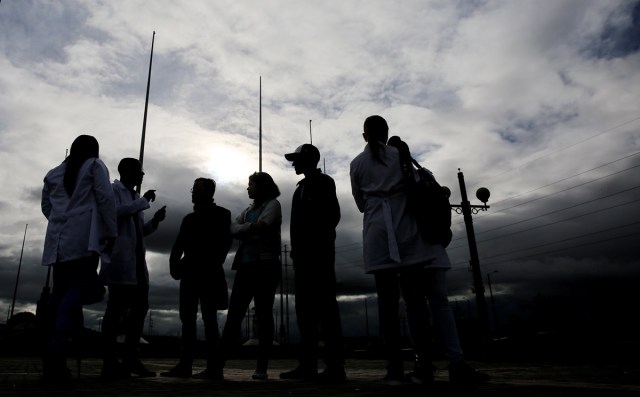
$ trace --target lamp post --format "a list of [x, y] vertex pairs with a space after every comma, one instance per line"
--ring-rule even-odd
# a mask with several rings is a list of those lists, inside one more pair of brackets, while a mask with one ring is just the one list
[[492, 308], [493, 320], [494, 324], [494, 328], [498, 328], [498, 318], [496, 309], [495, 304], [492, 288], [491, 278], [491, 274], [499, 273], [498, 272], [498, 270], [494, 270], [494, 271], [487, 273], [487, 281], [489, 289]]
[[[475, 293], [479, 321], [481, 327], [482, 337], [486, 340], [489, 336], [489, 328], [487, 307], [484, 293], [484, 289], [479, 261], [472, 216], [480, 211], [485, 211], [490, 207], [486, 204], [490, 196], [489, 189], [482, 187], [476, 191], [476, 196], [484, 205], [472, 205], [468, 200], [463, 172], [458, 168], [458, 177], [462, 201], [460, 205], [450, 205], [455, 212], [464, 216], [470, 256], [470, 265], [473, 277], [473, 289]], [[450, 190], [446, 188], [450, 195]]]

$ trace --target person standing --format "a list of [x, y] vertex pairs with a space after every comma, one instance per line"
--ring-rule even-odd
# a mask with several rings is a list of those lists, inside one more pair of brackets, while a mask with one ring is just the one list
[[400, 288], [406, 304], [416, 359], [412, 380], [418, 383], [433, 382], [432, 358], [429, 340], [431, 335], [425, 301], [426, 296], [433, 307], [435, 324], [441, 331], [445, 340], [458, 342], [457, 351], [450, 344], [447, 349], [454, 354], [450, 355], [449, 374], [450, 380], [457, 383], [478, 383], [488, 380], [488, 376], [472, 368], [463, 360], [453, 317], [445, 314], [448, 303], [445, 275], [451, 264], [443, 245], [432, 245], [426, 242], [419, 231], [417, 224], [407, 205], [406, 182], [402, 172], [402, 165], [398, 149], [387, 144], [389, 128], [385, 119], [377, 115], [365, 119], [363, 137], [367, 144], [363, 152], [353, 159], [350, 165], [352, 193], [358, 209], [364, 213], [363, 230], [364, 259], [366, 272], [374, 274], [377, 292], [380, 327], [388, 359], [387, 374], [382, 382], [392, 385], [401, 383], [405, 380], [400, 342], [398, 303]]
[[[291, 214], [291, 255], [295, 272], [295, 303], [297, 320], [301, 341], [301, 349], [298, 366], [294, 369], [280, 374], [280, 378], [310, 380], [319, 376], [321, 381], [332, 382], [340, 382], [345, 380], [343, 340], [339, 310], [336, 297], [335, 252], [336, 228], [341, 216], [334, 180], [316, 167], [321, 156], [317, 148], [310, 144], [303, 144], [292, 153], [285, 154], [285, 158], [291, 161], [297, 175], [303, 174], [304, 178], [299, 181], [293, 196]], [[325, 361], [326, 369], [318, 375], [317, 365], [320, 330], [325, 344], [326, 354]]]
[[191, 190], [194, 211], [184, 217], [170, 256], [170, 273], [173, 278], [180, 281], [180, 299], [179, 310], [182, 323], [182, 350], [180, 362], [169, 371], [161, 373], [161, 376], [186, 378], [192, 376], [192, 370], [197, 330], [196, 325], [199, 304], [204, 324], [207, 349], [207, 368], [193, 377], [204, 379], [222, 379], [222, 372], [218, 367], [218, 351], [220, 338], [217, 319], [217, 311], [226, 309], [228, 304], [228, 294], [223, 265], [232, 243], [230, 231], [231, 215], [229, 210], [215, 204], [214, 199], [216, 185], [214, 180], [207, 178], [197, 178]]
[[259, 347], [256, 370], [252, 376], [253, 380], [268, 380], [267, 370], [270, 352], [274, 337], [273, 304], [281, 273], [280, 253], [281, 245], [281, 227], [282, 219], [281, 206], [277, 198], [281, 193], [270, 175], [264, 172], [256, 172], [250, 176], [247, 189], [249, 198], [253, 199], [253, 203], [239, 215], [231, 225], [232, 236], [241, 241], [233, 262], [232, 269], [236, 270], [229, 305], [228, 313], [221, 340], [221, 371], [226, 359], [230, 357], [239, 341], [242, 322], [252, 299], [254, 300]]
[[[104, 342], [104, 355], [101, 376], [109, 379], [127, 377], [132, 373], [141, 377], [154, 377], [156, 373], [147, 369], [138, 357], [138, 345], [143, 331], [144, 323], [149, 307], [148, 295], [149, 291], [149, 274], [145, 258], [146, 252], [144, 237], [156, 231], [160, 222], [165, 219], [166, 211], [164, 206], [156, 212], [151, 220], [145, 223], [144, 212], [155, 199], [155, 190], [149, 190], [141, 197], [134, 189], [142, 183], [144, 174], [141, 163], [136, 158], [123, 158], [118, 165], [120, 180], [114, 180], [112, 186], [116, 199], [118, 226], [118, 236], [109, 250], [103, 252], [100, 271], [101, 280], [108, 286], [109, 296], [102, 324], [102, 331]], [[125, 333], [124, 356], [121, 364], [117, 357], [117, 339], [120, 329], [122, 323]]]
[[100, 255], [106, 245], [111, 244], [117, 235], [115, 199], [110, 183], [108, 169], [99, 158], [99, 143], [93, 136], [80, 135], [72, 143], [69, 156], [58, 166], [49, 171], [45, 176], [41, 202], [41, 209], [48, 222], [45, 238], [42, 265], [53, 267], [53, 287], [48, 309], [50, 328], [43, 359], [43, 376], [46, 381], [63, 382], [70, 379], [71, 373], [66, 364], [69, 338], [80, 335], [83, 325], [82, 305], [102, 300], [104, 288], [98, 279], [97, 270]]

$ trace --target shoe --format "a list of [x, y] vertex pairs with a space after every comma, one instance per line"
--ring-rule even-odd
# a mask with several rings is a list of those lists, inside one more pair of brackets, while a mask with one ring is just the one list
[[198, 373], [192, 376], [192, 378], [196, 379], [217, 380], [224, 380], [223, 370], [216, 370], [216, 371], [208, 369], [205, 369], [205, 370]]
[[405, 376], [405, 381], [420, 385], [429, 385], [434, 383], [434, 372], [435, 368], [431, 365], [425, 365], [415, 362], [414, 369]]
[[484, 383], [490, 380], [490, 376], [468, 365], [464, 360], [456, 363], [451, 363], [448, 368], [449, 372], [449, 382], [460, 385], [476, 385]]
[[161, 376], [163, 377], [186, 378], [190, 378], [192, 375], [192, 370], [191, 368], [184, 365], [178, 364], [173, 368], [169, 371], [160, 373]]
[[318, 376], [317, 369], [306, 369], [300, 366], [299, 366], [294, 369], [290, 371], [284, 372], [279, 375], [280, 379], [291, 380], [301, 380], [308, 381], [315, 380]]
[[387, 375], [382, 379], [381, 383], [386, 386], [400, 386], [405, 384], [404, 374], [397, 374], [387, 373]]
[[100, 377], [105, 380], [112, 380], [125, 379], [130, 377], [130, 373], [128, 369], [116, 359], [110, 360], [104, 360], [101, 372]]
[[341, 365], [340, 367], [334, 367], [336, 368], [330, 367], [326, 368], [325, 370], [317, 375], [317, 380], [322, 383], [331, 384], [337, 384], [345, 382], [346, 378], [346, 374], [344, 369]]
[[131, 374], [137, 375], [139, 377], [155, 377], [157, 372], [148, 370], [141, 361], [136, 359], [137, 360], [125, 361], [123, 364], [124, 368]]
[[252, 379], [255, 380], [268, 380], [268, 375], [266, 371], [257, 369], [252, 376]]
[[71, 371], [66, 364], [66, 358], [61, 355], [55, 355], [51, 354], [44, 357], [43, 360], [43, 367], [42, 376], [45, 383], [52, 384], [66, 384], [70, 382], [72, 377]]

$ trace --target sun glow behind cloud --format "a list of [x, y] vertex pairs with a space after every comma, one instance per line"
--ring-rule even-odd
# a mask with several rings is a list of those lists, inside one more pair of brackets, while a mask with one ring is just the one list
[[249, 156], [246, 152], [228, 144], [222, 144], [210, 148], [208, 152], [209, 156], [207, 169], [216, 181], [217, 183], [226, 184], [236, 183], [241, 184], [247, 182], [248, 176], [254, 172], [256, 167], [254, 158]]

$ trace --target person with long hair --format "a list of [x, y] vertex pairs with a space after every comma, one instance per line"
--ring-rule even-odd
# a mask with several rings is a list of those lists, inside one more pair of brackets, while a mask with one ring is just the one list
[[111, 244], [117, 235], [116, 207], [107, 167], [99, 158], [99, 143], [93, 136], [79, 135], [72, 144], [69, 155], [63, 163], [46, 173], [42, 192], [41, 209], [48, 222], [45, 238], [42, 265], [53, 267], [53, 288], [48, 310], [50, 329], [43, 359], [43, 377], [48, 381], [64, 381], [70, 379], [71, 374], [66, 365], [69, 338], [80, 336], [83, 326], [82, 306], [102, 300], [105, 290], [97, 276], [99, 257], [106, 245]]
[[359, 210], [364, 213], [363, 224], [363, 242], [365, 271], [374, 275], [378, 300], [379, 322], [388, 362], [386, 375], [383, 382], [392, 386], [405, 381], [400, 339], [399, 299], [401, 290], [406, 305], [414, 351], [416, 355], [413, 372], [408, 376], [415, 383], [433, 383], [433, 372], [430, 341], [431, 337], [426, 299], [431, 306], [434, 323], [445, 343], [450, 362], [449, 373], [450, 381], [458, 383], [479, 383], [487, 380], [488, 376], [470, 367], [464, 360], [453, 316], [448, 303], [445, 274], [451, 266], [445, 248], [439, 244], [429, 244], [422, 236], [407, 204], [407, 188], [400, 154], [397, 148], [387, 144], [389, 128], [385, 119], [377, 115], [365, 119], [363, 137], [367, 144], [363, 152], [353, 159], [350, 165], [352, 193]]
[[267, 371], [270, 351], [274, 337], [274, 321], [272, 311], [281, 272], [280, 254], [281, 246], [281, 229], [282, 217], [281, 206], [277, 198], [281, 193], [270, 175], [264, 172], [257, 172], [249, 176], [247, 192], [253, 203], [239, 215], [231, 225], [231, 234], [241, 242], [233, 261], [232, 269], [236, 271], [229, 303], [229, 309], [221, 340], [221, 369], [239, 341], [242, 322], [252, 299], [254, 300], [259, 349], [256, 369], [251, 378], [265, 381], [268, 377]]

